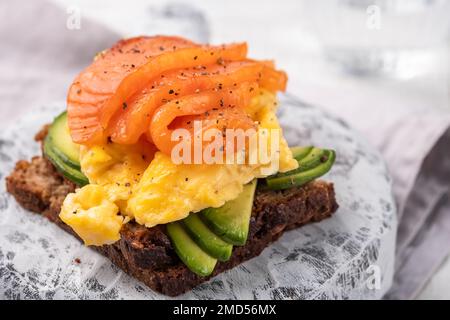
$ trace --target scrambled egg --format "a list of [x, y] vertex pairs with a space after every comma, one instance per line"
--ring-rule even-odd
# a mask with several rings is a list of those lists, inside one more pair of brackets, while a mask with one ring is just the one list
[[[84, 240], [86, 245], [100, 245], [112, 243], [120, 239], [120, 228], [131, 219], [135, 219], [137, 223], [150, 227], [182, 219], [188, 216], [190, 212], [196, 212], [209, 207], [220, 207], [227, 201], [236, 198], [243, 189], [243, 185], [256, 178], [275, 173], [266, 171], [268, 165], [252, 164], [175, 165], [167, 155], [157, 151], [147, 142], [141, 141], [135, 145], [129, 146], [109, 144], [103, 146], [81, 147], [80, 162], [83, 173], [89, 178], [90, 184], [67, 196], [60, 215], [61, 219], [72, 228]], [[263, 91], [255, 98], [245, 111], [259, 124], [259, 129], [280, 129], [279, 170], [283, 172], [295, 169], [298, 165], [281, 133], [281, 129], [275, 114], [277, 101], [274, 94]]]
[[125, 220], [123, 216], [119, 215], [119, 207], [109, 200], [105, 188], [98, 185], [91, 184], [86, 186], [67, 196], [60, 214], [60, 218], [74, 230], [84, 241], [86, 245], [96, 245], [100, 246], [104, 244], [110, 244], [120, 239], [119, 232]]

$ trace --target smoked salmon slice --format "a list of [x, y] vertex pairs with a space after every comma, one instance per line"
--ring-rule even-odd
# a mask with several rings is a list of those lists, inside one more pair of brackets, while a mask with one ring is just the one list
[[[223, 110], [219, 113], [210, 108], [219, 101], [233, 101], [239, 97], [248, 104], [249, 94], [239, 96], [238, 92], [250, 84], [254, 87], [259, 87], [272, 91], [285, 90], [287, 78], [284, 72], [276, 70], [272, 61], [257, 61], [247, 59], [247, 45], [243, 43], [216, 46], [200, 45], [179, 37], [156, 36], [154, 37], [139, 37], [120, 41], [110, 49], [100, 53], [91, 65], [78, 75], [70, 87], [67, 99], [68, 121], [72, 138], [75, 143], [89, 145], [102, 143], [109, 139], [118, 144], [134, 144], [143, 136], [166, 152], [174, 145], [164, 140], [172, 125], [182, 126], [182, 121], [189, 119], [201, 119], [213, 125], [218, 121], [224, 126], [228, 125], [234, 128], [247, 128], [250, 124], [241, 103], [229, 103], [229, 110]], [[173, 103], [183, 101], [182, 112], [174, 109]], [[206, 115], [198, 112], [207, 108], [211, 109]], [[155, 118], [155, 111], [160, 115]], [[168, 107], [170, 111], [162, 111]]]
[[[247, 47], [245, 43], [220, 46], [200, 46], [190, 41], [176, 37], [155, 36], [157, 37], [140, 37], [121, 41], [108, 51], [99, 54], [96, 60], [76, 78], [69, 90], [67, 101], [69, 125], [74, 142], [84, 144], [99, 142], [105, 139], [104, 132], [113, 114], [122, 107], [131, 96], [145, 87], [147, 83], [160, 74], [169, 70], [210, 64], [217, 61], [226, 60], [232, 61], [245, 59], [247, 52]], [[88, 108], [90, 112], [85, 114], [79, 109]], [[98, 112], [91, 112], [94, 107]]]
[[263, 70], [263, 65], [255, 62], [244, 62], [232, 62], [203, 68], [187, 69], [163, 74], [163, 77], [153, 83], [144, 91], [140, 94], [136, 96], [128, 103], [126, 108], [112, 118], [108, 136], [110, 136], [112, 141], [121, 144], [135, 144], [139, 137], [148, 130], [154, 111], [160, 106], [174, 99], [178, 99], [186, 95], [201, 91], [214, 89], [225, 92], [225, 87], [232, 87], [244, 82], [257, 82]]
[[[250, 103], [250, 99], [256, 94], [258, 86], [257, 83], [245, 83], [237, 87], [230, 87], [224, 88], [224, 92], [214, 90], [209, 90], [183, 97], [184, 98], [174, 100], [159, 107], [153, 115], [149, 129], [152, 141], [160, 151], [170, 155], [173, 147], [180, 142], [173, 138], [174, 131], [178, 129], [186, 129], [190, 134], [189, 141], [193, 142], [195, 136], [203, 138], [203, 133], [210, 129], [216, 129], [215, 132], [220, 134], [222, 139], [226, 129], [241, 129], [246, 130], [251, 128], [255, 129], [255, 125], [252, 119], [244, 113], [244, 108]], [[199, 121], [200, 127], [195, 124], [195, 121]], [[202, 148], [208, 145], [203, 143]]]

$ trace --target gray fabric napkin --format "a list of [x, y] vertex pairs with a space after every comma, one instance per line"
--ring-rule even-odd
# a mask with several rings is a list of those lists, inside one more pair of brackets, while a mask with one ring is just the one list
[[[432, 273], [450, 252], [450, 202], [449, 198], [450, 166], [450, 128], [450, 116], [442, 113], [432, 113], [427, 110], [412, 114], [406, 110], [386, 117], [385, 121], [367, 129], [366, 133], [380, 132], [379, 138], [373, 141], [382, 152], [393, 176], [394, 190], [399, 210], [399, 224], [397, 244], [396, 267], [397, 271], [392, 289], [386, 297], [395, 299], [414, 297]], [[116, 33], [83, 18], [81, 30], [69, 30], [66, 26], [68, 14], [53, 5], [43, 1], [33, 1], [22, 4], [18, 1], [1, 1], [0, 6], [0, 39], [2, 46], [0, 53], [0, 118], [11, 120], [32, 105], [64, 99], [68, 86], [76, 73], [89, 63], [96, 52], [108, 47], [120, 37]], [[176, 14], [168, 12], [172, 24], [176, 22]], [[204, 30], [202, 34], [208, 34], [208, 30]]]
[[[394, 190], [399, 207], [399, 223], [397, 240], [396, 269], [393, 285], [386, 298], [397, 299], [407, 299], [416, 297], [427, 281], [450, 253], [450, 121], [450, 115], [443, 113], [428, 113], [425, 117], [418, 115], [415, 119], [403, 118], [397, 118], [398, 125], [393, 132], [388, 132], [390, 138], [382, 149], [386, 160], [394, 162], [390, 167], [394, 182]], [[412, 140], [417, 136], [421, 137], [422, 141]], [[411, 135], [420, 129], [420, 135]], [[399, 146], [403, 146], [402, 150], [394, 149]]]

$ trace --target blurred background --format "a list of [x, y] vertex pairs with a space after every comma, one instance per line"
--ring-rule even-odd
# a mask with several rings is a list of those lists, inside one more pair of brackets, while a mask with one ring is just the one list
[[[251, 57], [276, 60], [277, 66], [289, 74], [288, 92], [308, 103], [317, 105], [341, 117], [367, 137], [368, 141], [377, 147], [386, 158], [390, 169], [395, 173], [399, 169], [388, 161], [399, 151], [388, 141], [393, 138], [392, 133], [398, 133], [395, 138], [412, 145], [421, 142], [415, 136], [408, 140], [409, 134], [437, 125], [439, 118], [450, 116], [450, 0], [244, 0], [211, 1], [199, 0], [137, 0], [131, 1], [97, 0], [49, 0], [65, 11], [65, 26], [61, 22], [60, 27], [72, 35], [83, 32], [83, 27], [92, 21], [115, 32], [118, 38], [147, 34], [177, 34], [200, 42], [219, 43], [248, 41]], [[417, 298], [430, 299], [450, 299], [450, 260], [448, 259], [433, 270], [433, 276], [418, 294]], [[54, 100], [64, 99], [65, 90], [48, 89]], [[398, 182], [393, 188], [400, 199], [407, 188]], [[16, 112], [2, 109], [0, 116], [14, 117]], [[80, 55], [92, 57], [93, 53], [80, 51]], [[19, 17], [28, 10], [25, 4], [22, 13], [13, 12]], [[43, 43], [42, 48], [51, 47], [51, 43]], [[429, 152], [428, 146], [421, 150], [425, 154]], [[60, 56], [63, 60], [65, 52], [60, 52]], [[399, 133], [397, 129], [409, 127]], [[100, 48], [107, 46], [99, 41]]]

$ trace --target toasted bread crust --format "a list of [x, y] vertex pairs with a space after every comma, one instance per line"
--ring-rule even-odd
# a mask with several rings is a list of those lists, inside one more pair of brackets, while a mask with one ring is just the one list
[[[246, 245], [234, 248], [231, 259], [226, 262], [219, 262], [212, 277], [200, 277], [191, 272], [177, 257], [166, 234], [165, 226], [158, 226], [150, 229], [131, 221], [121, 229], [121, 240], [113, 244], [100, 247], [93, 247], [111, 260], [115, 264], [127, 273], [135, 277], [153, 289], [169, 296], [175, 296], [183, 293], [214, 276], [258, 255], [272, 242], [278, 239], [285, 231], [310, 222], [319, 221], [332, 215], [337, 209], [333, 185], [322, 181], [315, 181], [299, 188], [294, 188], [282, 191], [264, 191], [257, 188], [250, 225], [250, 235]], [[42, 157], [34, 157], [31, 162], [19, 161], [14, 170], [6, 180], [8, 190], [24, 208], [42, 214], [68, 232], [78, 238], [71, 228], [62, 222], [59, 218], [59, 214], [62, 203], [67, 194], [74, 191], [76, 186], [62, 177], [55, 169], [52, 164]]]

